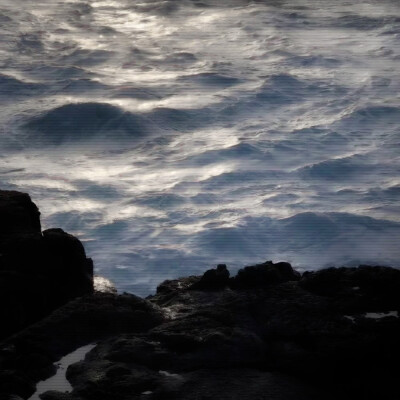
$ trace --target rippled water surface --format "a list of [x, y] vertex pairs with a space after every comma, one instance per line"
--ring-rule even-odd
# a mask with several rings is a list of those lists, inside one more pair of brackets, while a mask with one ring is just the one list
[[44, 228], [57, 226], [80, 236], [99, 273], [113, 280], [119, 289], [146, 295], [163, 279], [196, 273], [223, 261], [233, 270], [253, 262], [287, 260], [300, 269], [336, 264], [378, 263], [399, 266], [400, 246], [400, 3], [396, 1], [311, 1], [181, 0], [50, 1], [2, 0], [0, 4], [0, 188], [28, 191], [41, 210]]

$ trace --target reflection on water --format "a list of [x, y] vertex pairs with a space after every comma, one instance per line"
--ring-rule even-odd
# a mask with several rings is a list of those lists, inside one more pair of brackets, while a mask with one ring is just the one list
[[39, 395], [47, 391], [52, 390], [63, 392], [68, 392], [72, 391], [72, 387], [66, 378], [65, 374], [68, 366], [79, 361], [83, 360], [86, 354], [95, 347], [95, 344], [90, 344], [85, 346], [84, 346], [77, 349], [73, 352], [65, 356], [59, 360], [56, 364], [58, 369], [55, 375], [51, 377], [44, 381], [40, 381], [37, 385], [36, 392], [27, 400], [40, 400]]

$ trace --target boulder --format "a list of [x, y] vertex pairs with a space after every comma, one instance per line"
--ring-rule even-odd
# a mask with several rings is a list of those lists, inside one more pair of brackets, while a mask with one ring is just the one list
[[239, 270], [236, 276], [231, 279], [230, 286], [237, 289], [242, 288], [259, 287], [277, 284], [289, 281], [298, 281], [300, 278], [300, 274], [292, 268], [291, 264], [284, 262], [274, 263], [271, 261], [266, 261], [267, 262], [258, 265], [245, 267], [244, 269]]
[[3, 242], [13, 235], [30, 234], [40, 234], [41, 229], [40, 220], [40, 213], [36, 205], [32, 202], [30, 197], [28, 194], [15, 191], [4, 191], [0, 190], [0, 250]]
[[[316, 399], [371, 400], [400, 398], [397, 371], [393, 366], [400, 355], [400, 328], [398, 294], [400, 290], [397, 270], [386, 267], [341, 268], [304, 274], [302, 278], [286, 263], [266, 263], [248, 267], [226, 283], [227, 269], [220, 266], [224, 284], [213, 285], [219, 270], [206, 274], [207, 285], [195, 288], [203, 276], [183, 278], [164, 282], [154, 296], [144, 299], [131, 295], [97, 294], [80, 297], [63, 306], [41, 321], [11, 337], [0, 346], [0, 370], [22, 384], [4, 388], [10, 393], [21, 395], [20, 389], [33, 391], [31, 384], [51, 372], [51, 364], [62, 356], [87, 343], [98, 342], [83, 360], [68, 367], [67, 376], [73, 388], [70, 394], [48, 391], [41, 397], [48, 400], [102, 400], [163, 399], [178, 400], [215, 398], [226, 399], [256, 398], [261, 400]], [[264, 280], [255, 279], [253, 274]]]
[[6, 337], [15, 332], [42, 318], [58, 307], [73, 299], [93, 292], [93, 264], [91, 259], [87, 258], [83, 246], [79, 240], [60, 229], [51, 229], [41, 232], [40, 215], [38, 209], [27, 194], [14, 191], [0, 191], [0, 339]]
[[[95, 294], [77, 298], [56, 310], [45, 318], [10, 337], [0, 344], [0, 392], [18, 394], [25, 398], [29, 397], [34, 391], [34, 383], [45, 379], [54, 374], [56, 369], [54, 363], [62, 357], [80, 347], [110, 337], [130, 332], [138, 333], [145, 332], [165, 321], [161, 309], [149, 302], [136, 296], [127, 294], [122, 295], [95, 293]], [[59, 398], [59, 393], [46, 393], [46, 398]]]
[[225, 264], [219, 264], [216, 269], [211, 269], [206, 271], [202, 276], [198, 282], [194, 283], [191, 287], [192, 290], [217, 290], [225, 288], [229, 282], [229, 278], [230, 274]]

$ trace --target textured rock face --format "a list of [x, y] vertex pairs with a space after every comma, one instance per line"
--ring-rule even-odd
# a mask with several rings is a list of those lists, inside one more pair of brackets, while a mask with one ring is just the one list
[[275, 264], [271, 261], [267, 261], [267, 262], [239, 270], [237, 276], [231, 279], [230, 286], [237, 289], [242, 288], [264, 287], [270, 285], [282, 283], [289, 281], [296, 281], [300, 280], [300, 274], [294, 270], [290, 264], [285, 262], [281, 262]]
[[145, 300], [131, 295], [98, 294], [77, 299], [56, 311], [46, 319], [11, 338], [0, 347], [0, 370], [12, 377], [5, 389], [24, 397], [38, 379], [50, 374], [52, 361], [84, 344], [98, 340], [98, 345], [87, 354], [85, 360], [72, 365], [66, 371], [74, 390], [67, 394], [51, 390], [41, 397], [46, 400], [106, 400], [164, 399], [179, 400], [222, 399], [301, 400], [324, 399], [367, 400], [400, 398], [397, 369], [393, 368], [400, 355], [400, 322], [398, 317], [400, 309], [400, 271], [385, 267], [334, 268], [305, 274], [301, 277], [286, 263], [266, 263], [247, 267], [231, 279], [226, 267], [221, 265], [205, 274], [163, 282], [155, 295]]
[[91, 259], [87, 258], [83, 247], [79, 240], [59, 229], [51, 229], [41, 233], [40, 216], [38, 209], [27, 194], [13, 191], [0, 191], [0, 339], [5, 337], [36, 321], [55, 309], [73, 298], [93, 292], [93, 267]]
[[[97, 293], [78, 298], [61, 307], [45, 318], [0, 343], [0, 400], [7, 395], [18, 395], [26, 399], [34, 393], [36, 382], [47, 378], [55, 373], [55, 368], [53, 364], [63, 356], [86, 344], [95, 342], [105, 338], [128, 332], [140, 333], [145, 332], [160, 324], [165, 320], [159, 307], [145, 300], [129, 294], [120, 295]], [[70, 398], [59, 393], [48, 393], [44, 398]]]

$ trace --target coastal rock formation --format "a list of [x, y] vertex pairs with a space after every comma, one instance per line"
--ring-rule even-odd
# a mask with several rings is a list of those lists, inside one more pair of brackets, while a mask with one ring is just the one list
[[[251, 398], [284, 400], [299, 399], [392, 399], [400, 396], [396, 370], [392, 366], [400, 355], [400, 322], [398, 316], [400, 308], [400, 271], [387, 267], [333, 268], [304, 274], [301, 278], [288, 263], [266, 263], [244, 268], [235, 277], [226, 279], [229, 271], [223, 266], [201, 275], [162, 282], [155, 295], [143, 300], [133, 295], [97, 294], [77, 299], [64, 306], [42, 321], [6, 340], [0, 347], [0, 369], [13, 379], [2, 390], [26, 398], [33, 392], [33, 383], [51, 374], [52, 363], [63, 355], [86, 343], [99, 343], [86, 356], [85, 360], [68, 366], [67, 377], [74, 389], [68, 394], [51, 390], [40, 396], [43, 400], [146, 399], [236, 399]], [[240, 286], [238, 281], [243, 275], [273, 277], [262, 282], [247, 279]], [[214, 277], [219, 285], [211, 283]]]
[[27, 194], [14, 191], [0, 191], [0, 319], [1, 323], [0, 338], [3, 338], [38, 320], [75, 297], [85, 295], [93, 292], [93, 267], [92, 260], [86, 256], [83, 246], [79, 240], [60, 229], [48, 229], [41, 233], [40, 214], [38, 209]]
[[[357, 268], [332, 268], [299, 274], [288, 263], [267, 261], [261, 264], [245, 267], [232, 278], [226, 265], [221, 264], [199, 276], [192, 276], [166, 281], [160, 284], [155, 294], [145, 299], [130, 294], [94, 293], [79, 297], [62, 306], [40, 321], [3, 340], [0, 344], [0, 399], [29, 398], [35, 390], [35, 383], [54, 374], [56, 361], [83, 345], [96, 343], [83, 360], [69, 366], [66, 375], [74, 390], [67, 393], [49, 390], [39, 396], [44, 400], [153, 400], [256, 399], [267, 400], [358, 399], [363, 400], [400, 398], [396, 364], [400, 356], [400, 270], [379, 266], [361, 266]], [[28, 212], [26, 196], [23, 209], [34, 224], [26, 225], [23, 237], [18, 233], [2, 236], [2, 265], [8, 266], [7, 279], [16, 274], [14, 284], [29, 294], [32, 305], [49, 295], [30, 289], [24, 277], [35, 279], [35, 273], [14, 249], [23, 244], [36, 261], [46, 251], [44, 260], [52, 260], [59, 274], [53, 271], [49, 261], [34, 264], [36, 273], [47, 283], [52, 280], [56, 286], [60, 274], [68, 285], [61, 298], [65, 301], [69, 293], [79, 295], [87, 289], [84, 278], [90, 275], [83, 248], [78, 240], [60, 230], [49, 230], [41, 234], [33, 216], [38, 215], [34, 207]]]

